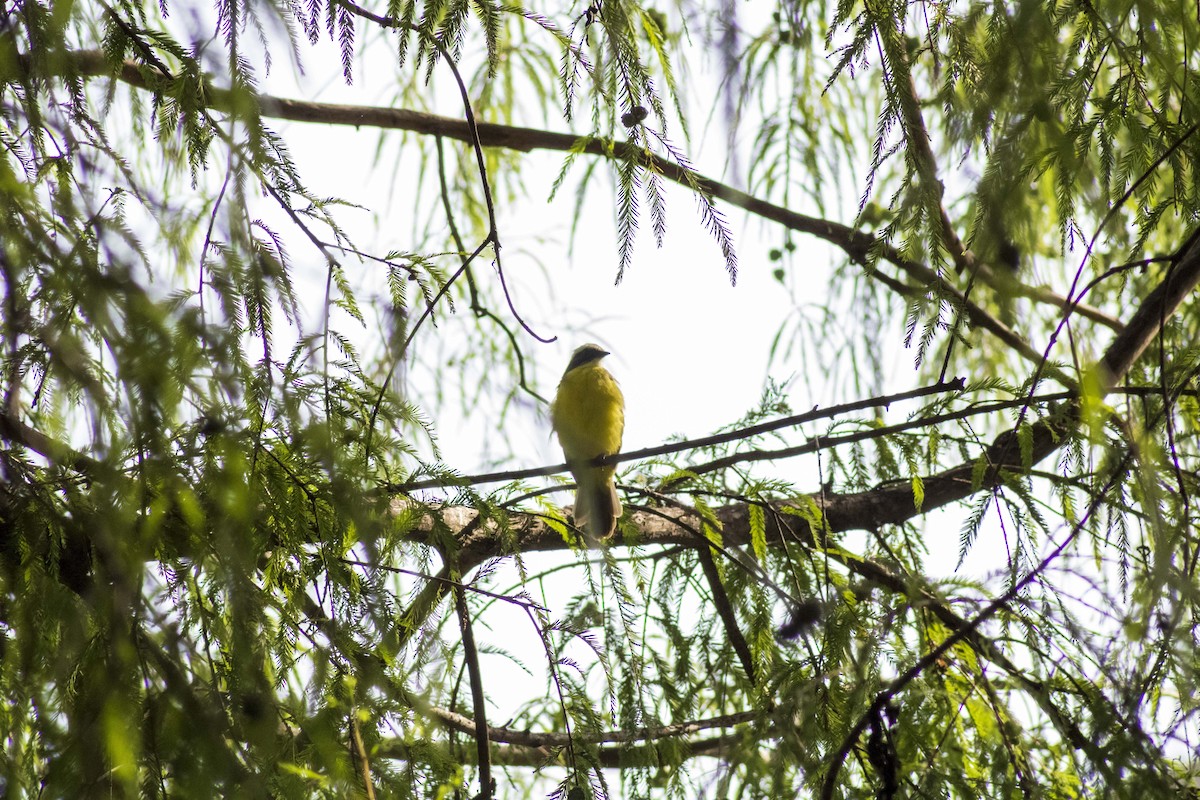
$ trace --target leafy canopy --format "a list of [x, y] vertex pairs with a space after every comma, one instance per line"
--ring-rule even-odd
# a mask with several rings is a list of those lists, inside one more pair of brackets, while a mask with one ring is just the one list
[[[1196, 19], [1163, 2], [781, 2], [769, 8], [692, 0], [663, 7], [624, 0], [533, 7], [479, 0], [166, 3], [19, 0], [0, 9], [0, 283], [3, 297], [0, 522], [0, 782], [13, 796], [554, 797], [1182, 797], [1197, 791], [1197, 373], [1197, 134]], [[590, 552], [544, 488], [552, 468], [473, 479], [441, 460], [436, 432], [485, 400], [500, 400], [499, 426], [553, 388], [537, 365], [537, 331], [506, 280], [500, 202], [525, 202], [530, 149], [557, 152], [553, 201], [574, 199], [575, 221], [611, 216], [616, 281], [634, 269], [638, 235], [666, 236], [671, 185], [681, 186], [728, 274], [770, 269], [798, 311], [776, 322], [775, 364], [804, 363], [815, 394], [833, 393], [839, 406], [793, 416], [782, 387], [767, 385], [760, 406], [715, 436], [624, 458], [622, 539]], [[355, 240], [341, 220], [371, 197], [325, 197], [290, 153], [286, 121], [327, 125], [331, 160], [346, 152], [352, 126], [405, 132], [378, 140], [380, 164], [402, 152], [411, 246], [389, 253]], [[270, 94], [282, 71], [311, 93], [329, 72], [392, 93], [368, 108]], [[926, 540], [957, 525], [960, 565], [991, 540], [1004, 548], [989, 574], [931, 575]], [[687, 154], [727, 128], [730, 184], [693, 168]], [[818, 458], [821, 486], [793, 486], [771, 465]], [[738, 262], [738, 233], [776, 240], [769, 264]], [[900, 351], [916, 357], [913, 383], [892, 392], [890, 361]], [[805, 304], [827, 265], [830, 298], [820, 309]], [[529, 673], [524, 684], [500, 677], [506, 664]]]

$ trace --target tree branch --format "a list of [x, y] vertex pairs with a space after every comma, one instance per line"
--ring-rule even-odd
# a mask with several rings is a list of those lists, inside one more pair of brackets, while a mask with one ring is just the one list
[[95, 459], [79, 452], [65, 444], [49, 437], [25, 423], [6, 409], [0, 411], [0, 439], [13, 443], [38, 453], [54, 465], [73, 470], [83, 475], [96, 476], [103, 470], [103, 464]]
[[[973, 302], [930, 267], [910, 260], [892, 245], [877, 240], [873, 235], [838, 223], [801, 214], [753, 196], [708, 177], [687, 170], [677, 164], [626, 142], [487, 122], [476, 122], [474, 133], [467, 120], [405, 109], [310, 102], [259, 94], [258, 103], [263, 116], [297, 122], [374, 127], [449, 138], [464, 142], [527, 152], [540, 149], [562, 152], [576, 151], [607, 159], [631, 157], [649, 158], [651, 168], [673, 182], [687, 187], [697, 183], [715, 198], [794, 231], [808, 234], [840, 248], [855, 264], [868, 265], [872, 251], [924, 286], [939, 284], [942, 291], [960, 303], [973, 325], [987, 330], [1029, 360], [1039, 361], [1041, 356], [1008, 327]], [[141, 65], [126, 60], [116, 70], [100, 51], [73, 51], [71, 64], [77, 73], [115, 77], [137, 88], [153, 89]], [[1005, 289], [1019, 296], [1065, 309], [1072, 307], [1070, 300], [1044, 288], [1019, 285]], [[1097, 309], [1084, 305], [1075, 306], [1075, 312], [1116, 332], [1122, 328], [1121, 322]], [[213, 108], [226, 109], [233, 107], [229, 90], [210, 86], [208, 94]]]
[[456, 585], [453, 592], [458, 616], [469, 680], [476, 722], [474, 736], [476, 743], [480, 784], [481, 788], [478, 796], [483, 800], [489, 800], [493, 797], [494, 786], [491, 774], [489, 730], [486, 720], [486, 701], [478, 655], [473, 633], [473, 626], [462, 586]]
[[[827, 419], [855, 411], [890, 407], [892, 403], [938, 394], [960, 392], [965, 389], [965, 382], [961, 377], [903, 392], [844, 403], [825, 408], [815, 407], [809, 411], [709, 436], [675, 442], [616, 454], [597, 460], [597, 466], [641, 460], [744, 440], [769, 432], [790, 428], [821, 419]], [[443, 478], [432, 478], [387, 485], [384, 489], [386, 493], [393, 494], [440, 487], [477, 485], [487, 483], [506, 482], [561, 473], [568, 469], [564, 463], [546, 467]]]
[[[628, 744], [680, 737], [716, 728], [730, 728], [750, 722], [760, 716], [762, 712], [747, 711], [678, 723], [640, 727], [627, 730], [590, 731], [576, 731], [569, 734], [555, 731], [545, 732], [488, 727], [489, 737], [493, 742], [535, 748], [554, 748], [585, 744]], [[474, 721], [466, 716], [438, 707], [423, 708], [421, 714], [434, 718], [445, 725], [469, 736], [476, 737], [478, 729]]]
[[[659, 768], [662, 763], [656, 742], [648, 742], [637, 746], [621, 744], [598, 748], [594, 753], [595, 764], [601, 768], [618, 769], [637, 767]], [[439, 750], [437, 746], [422, 742], [416, 747], [398, 739], [380, 742], [375, 752], [381, 758], [426, 763], [431, 761], [472, 763], [472, 754]], [[561, 748], [547, 746], [505, 745], [495, 748], [492, 761], [499, 766], [542, 768], [549, 766], [570, 767], [561, 759]], [[672, 742], [670, 751], [672, 759], [686, 760], [698, 757], [720, 757], [744, 742], [744, 733], [736, 732], [700, 740]], [[776, 739], [779, 735], [776, 731], [756, 737], [762, 739]]]

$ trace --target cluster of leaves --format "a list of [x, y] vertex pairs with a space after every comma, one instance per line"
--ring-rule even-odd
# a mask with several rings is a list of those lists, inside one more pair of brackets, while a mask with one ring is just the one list
[[[341, 647], [328, 651], [315, 623], [321, 613], [380, 619], [376, 585], [340, 560], [360, 537], [384, 543], [396, 527], [385, 500], [363, 494], [381, 469], [396, 469], [422, 422], [364, 372], [352, 341], [329, 324], [332, 315], [363, 319], [336, 254], [348, 246], [323, 200], [306, 191], [282, 140], [263, 123], [242, 38], [248, 29], [268, 33], [258, 4], [219, 3], [215, 10], [228, 68], [218, 86], [204, 76], [205, 50], [180, 45], [163, 23], [167, 8], [25, 2], [5, 7], [0, 35], [3, 109], [0, 230], [4, 304], [4, 403], [0, 531], [4, 786], [12, 794], [160, 796], [303, 795], [320, 787], [336, 796], [355, 778], [337, 734], [363, 693]], [[325, 313], [313, 327], [283, 235], [254, 211], [261, 191], [290, 225], [311, 237], [325, 261]], [[331, 31], [353, 30], [331, 5]], [[268, 6], [264, 12], [293, 20], [291, 6]], [[303, 769], [296, 751], [325, 754]], [[369, 422], [396, 435], [371, 439]], [[313, 33], [316, 11], [300, 20]], [[419, 278], [420, 263], [399, 264]]]

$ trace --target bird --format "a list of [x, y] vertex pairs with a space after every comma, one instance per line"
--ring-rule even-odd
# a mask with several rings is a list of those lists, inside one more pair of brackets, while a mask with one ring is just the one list
[[575, 523], [590, 541], [596, 542], [614, 534], [622, 509], [614, 481], [615, 465], [596, 465], [596, 459], [617, 454], [621, 447], [624, 425], [624, 399], [617, 381], [599, 362], [610, 353], [596, 344], [587, 343], [575, 350], [558, 386], [550, 411], [552, 428], [556, 433], [569, 469], [577, 484], [574, 512]]

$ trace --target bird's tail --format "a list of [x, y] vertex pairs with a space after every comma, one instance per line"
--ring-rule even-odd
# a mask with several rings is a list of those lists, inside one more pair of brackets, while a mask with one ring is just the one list
[[614, 468], [582, 468], [574, 473], [578, 485], [574, 511], [575, 524], [592, 540], [597, 541], [611, 536], [616, 531], [616, 523], [622, 513], [622, 508], [614, 482]]

